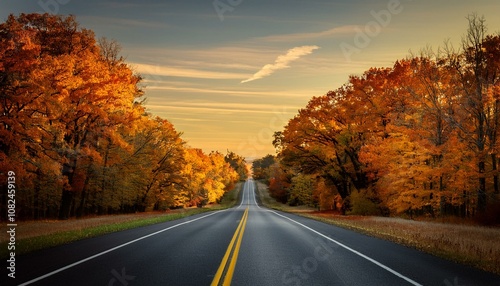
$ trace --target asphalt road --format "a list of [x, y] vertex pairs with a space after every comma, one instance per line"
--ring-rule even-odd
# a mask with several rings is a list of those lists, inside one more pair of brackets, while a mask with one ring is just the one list
[[111, 234], [17, 257], [16, 270], [16, 279], [7, 278], [4, 273], [0, 285], [118, 285], [230, 285], [354, 285], [443, 285], [447, 286], [484, 285], [500, 285], [500, 277], [484, 272], [437, 258], [409, 248], [301, 217], [271, 210], [259, 206], [255, 194], [253, 180], [245, 183], [240, 205], [228, 210], [202, 214], [183, 219]]

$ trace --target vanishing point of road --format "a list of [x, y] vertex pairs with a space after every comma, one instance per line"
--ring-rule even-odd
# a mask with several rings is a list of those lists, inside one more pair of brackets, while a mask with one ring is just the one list
[[444, 260], [400, 245], [302, 217], [265, 208], [259, 205], [255, 192], [254, 181], [250, 178], [245, 184], [240, 196], [240, 203], [234, 208], [195, 215], [187, 218], [114, 233], [36, 252], [18, 257], [16, 279], [10, 279], [0, 285], [118, 285], [250, 285], [254, 286], [277, 285], [443, 285], [447, 286], [484, 285], [500, 285], [500, 277], [492, 274]]

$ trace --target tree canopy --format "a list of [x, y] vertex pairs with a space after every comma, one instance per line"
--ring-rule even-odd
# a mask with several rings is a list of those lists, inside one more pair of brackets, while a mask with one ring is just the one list
[[[168, 120], [153, 116], [146, 111], [140, 76], [119, 56], [120, 46], [114, 41], [103, 38], [96, 40], [93, 32], [79, 26], [74, 17], [57, 16], [46, 14], [22, 14], [18, 16], [10, 15], [6, 22], [0, 24], [0, 155], [0, 183], [3, 189], [9, 171], [15, 172], [17, 180], [16, 204], [21, 218], [41, 218], [58, 217], [62, 219], [74, 216], [184, 207], [217, 202], [238, 178], [236, 172], [220, 153], [206, 154], [199, 150], [186, 147], [181, 135]], [[6, 193], [2, 193], [1, 206], [5, 211], [7, 201]]]
[[[436, 52], [425, 48], [420, 54], [397, 60], [391, 68], [371, 68], [360, 75], [352, 75], [346, 84], [322, 96], [315, 97], [289, 121], [284, 130], [275, 133], [274, 141], [283, 175], [274, 177], [270, 187], [280, 185], [285, 187], [286, 201], [297, 200], [297, 187], [303, 190], [308, 181], [314, 179], [316, 191], [309, 192], [310, 198], [320, 205], [335, 209], [336, 203], [330, 203], [340, 196], [343, 210], [360, 210], [356, 203], [378, 207], [377, 213], [410, 214], [452, 214], [466, 216], [484, 212], [498, 201], [499, 190], [498, 175], [498, 159], [500, 107], [500, 35], [486, 35], [485, 19], [476, 15], [469, 15], [469, 28], [463, 40], [461, 49], [457, 50], [447, 45]], [[309, 199], [299, 198], [304, 203], [310, 204]]]

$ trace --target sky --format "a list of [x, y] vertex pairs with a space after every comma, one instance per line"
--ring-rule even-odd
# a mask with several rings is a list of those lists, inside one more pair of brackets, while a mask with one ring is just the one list
[[275, 152], [272, 142], [274, 132], [281, 130], [313, 96], [321, 96], [347, 82], [349, 75], [362, 73], [371, 67], [391, 67], [395, 61], [427, 47], [438, 48], [448, 39], [457, 48], [467, 28], [467, 15], [474, 13], [485, 17], [489, 34], [500, 32], [500, 2], [496, 0], [275, 0], [163, 0], [84, 1], [72, 0], [0, 0], [0, 18], [4, 22], [9, 14], [31, 13], [36, 12], [75, 16], [82, 27], [93, 30], [96, 36], [116, 40], [122, 47], [122, 54], [133, 70], [142, 75], [147, 99], [146, 106], [150, 112], [172, 122], [190, 147], [225, 153], [229, 150], [252, 160]]

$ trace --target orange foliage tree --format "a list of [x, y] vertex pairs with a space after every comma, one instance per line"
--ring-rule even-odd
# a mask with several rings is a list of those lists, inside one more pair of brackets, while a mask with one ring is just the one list
[[[141, 77], [134, 72], [119, 54], [119, 44], [105, 39], [96, 40], [92, 31], [80, 27], [73, 16], [68, 17], [45, 14], [22, 14], [18, 16], [10, 15], [5, 23], [0, 24], [0, 149], [0, 178], [2, 186], [7, 181], [3, 179], [10, 170], [15, 172], [19, 183], [17, 201], [19, 216], [28, 218], [57, 217], [61, 219], [93, 213], [103, 214], [107, 213], [139, 211], [184, 206], [189, 199], [182, 198], [190, 175], [183, 172], [189, 160], [185, 158], [185, 147], [180, 135], [169, 121], [146, 114], [143, 104], [143, 92], [140, 86]], [[207, 178], [196, 187], [203, 186], [207, 191], [207, 202], [214, 202], [220, 199], [226, 188], [234, 183], [234, 172], [221, 155], [211, 154], [207, 159], [212, 168], [195, 170]], [[4, 209], [6, 205], [6, 196], [2, 192], [0, 206]]]
[[[435, 53], [429, 49], [423, 50], [421, 54], [397, 61], [392, 68], [372, 68], [359, 76], [350, 76], [348, 82], [336, 90], [310, 100], [309, 104], [290, 120], [284, 130], [276, 133], [274, 142], [282, 168], [293, 177], [302, 178], [305, 174], [316, 178], [316, 189], [321, 191], [318, 197], [318, 191], [310, 193], [322, 205], [334, 205], [331, 201], [337, 193], [343, 199], [343, 209], [349, 209], [356, 203], [368, 206], [378, 205], [380, 213], [441, 215], [450, 214], [469, 216], [487, 209], [488, 197], [493, 202], [498, 199], [499, 188], [498, 173], [498, 134], [500, 119], [500, 36], [486, 36], [484, 19], [472, 14], [469, 18], [469, 28], [463, 42], [463, 52], [456, 52], [448, 46]], [[325, 193], [325, 186], [330, 189], [330, 194]], [[360, 212], [359, 206], [354, 206]]]

